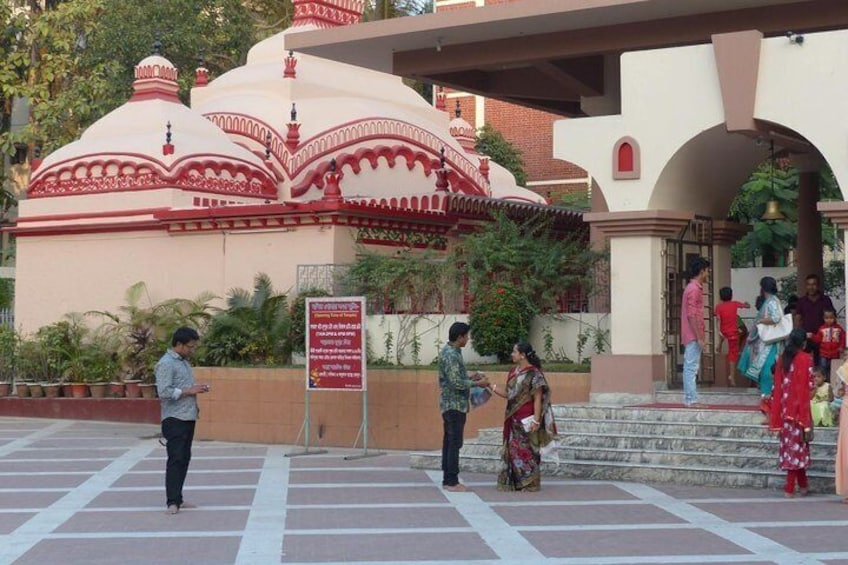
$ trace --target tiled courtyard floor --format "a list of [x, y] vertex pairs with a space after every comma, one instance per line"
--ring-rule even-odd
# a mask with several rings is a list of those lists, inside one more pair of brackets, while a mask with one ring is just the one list
[[31, 564], [158, 563], [188, 564], [369, 563], [592, 564], [617, 563], [848, 563], [848, 508], [835, 495], [786, 500], [776, 491], [735, 490], [593, 481], [546, 480], [540, 494], [498, 493], [491, 475], [463, 475], [474, 493], [447, 493], [440, 488], [440, 473], [408, 469], [408, 458], [403, 452], [356, 460], [343, 459], [356, 451], [336, 449], [327, 454], [285, 458], [288, 447], [197, 442], [186, 488], [186, 501], [198, 506], [170, 517], [164, 513], [164, 449], [156, 442], [156, 426], [50, 420], [0, 418], [0, 563]]

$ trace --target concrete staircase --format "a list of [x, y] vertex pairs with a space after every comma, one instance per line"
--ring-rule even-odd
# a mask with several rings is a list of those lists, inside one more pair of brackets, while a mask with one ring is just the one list
[[[556, 406], [554, 410], [560, 434], [559, 465], [543, 464], [543, 475], [602, 480], [618, 480], [730, 487], [782, 487], [786, 473], [777, 469], [778, 440], [762, 424], [763, 416], [753, 408], [760, 401], [756, 391], [702, 392], [700, 401], [712, 407], [707, 409], [665, 407], [679, 402], [679, 392], [658, 392], [656, 405], [628, 407], [593, 405]], [[812, 491], [833, 492], [837, 428], [817, 428], [812, 448], [813, 467], [808, 470]], [[461, 454], [461, 470], [494, 473], [499, 467], [501, 429], [485, 429], [474, 439], [466, 441]], [[439, 469], [441, 452], [412, 453], [411, 464], [414, 468]]]

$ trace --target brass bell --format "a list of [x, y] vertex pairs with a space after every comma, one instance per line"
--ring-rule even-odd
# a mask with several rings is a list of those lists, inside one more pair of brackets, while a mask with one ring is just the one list
[[779, 202], [776, 200], [769, 200], [766, 204], [766, 209], [764, 213], [761, 217], [762, 220], [769, 221], [778, 221], [786, 219], [782, 213], [779, 208]]

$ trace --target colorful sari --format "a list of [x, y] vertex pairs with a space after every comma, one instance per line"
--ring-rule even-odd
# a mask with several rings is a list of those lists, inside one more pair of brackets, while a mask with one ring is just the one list
[[[755, 323], [748, 336], [747, 342], [737, 366], [741, 374], [758, 384], [761, 394], [765, 397], [771, 396], [774, 383], [772, 370], [780, 352], [778, 343], [765, 344], [759, 337], [756, 324]], [[757, 321], [767, 318], [778, 324], [782, 318], [783, 312], [779, 299], [774, 295], [767, 295], [758, 313]]]
[[[516, 367], [511, 370], [508, 376], [506, 388], [507, 403], [503, 431], [503, 440], [501, 469], [498, 476], [497, 489], [503, 491], [538, 491], [541, 485], [540, 476], [541, 455], [540, 450], [554, 440], [556, 433], [556, 427], [552, 410], [550, 389], [541, 370], [533, 366], [523, 369]], [[526, 431], [521, 420], [534, 415], [534, 395], [538, 389], [542, 389], [542, 419], [539, 429], [533, 432]]]

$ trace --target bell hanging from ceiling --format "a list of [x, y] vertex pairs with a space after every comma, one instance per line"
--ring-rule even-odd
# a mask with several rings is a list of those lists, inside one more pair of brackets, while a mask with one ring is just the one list
[[766, 209], [764, 213], [761, 217], [762, 220], [769, 221], [777, 221], [784, 220], [785, 217], [779, 208], [779, 202], [776, 200], [769, 200], [766, 204]]

